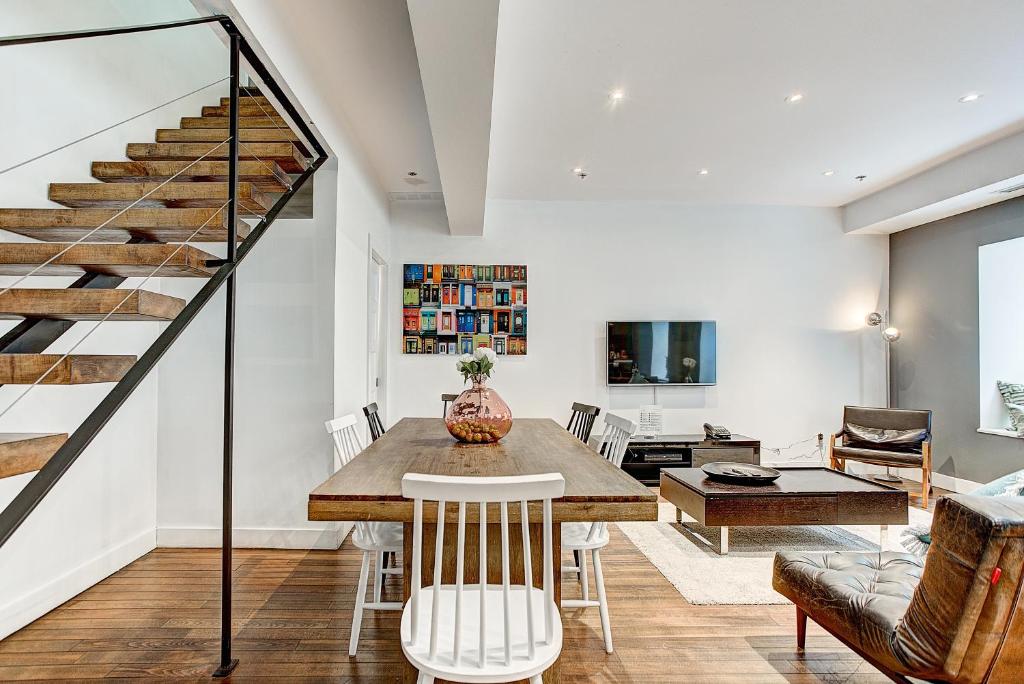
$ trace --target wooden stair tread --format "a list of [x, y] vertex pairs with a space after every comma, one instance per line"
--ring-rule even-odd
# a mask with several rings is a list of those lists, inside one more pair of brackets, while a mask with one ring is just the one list
[[138, 358], [133, 355], [103, 355], [75, 354], [64, 356], [57, 354], [0, 354], [0, 384], [31, 384], [36, 383], [50, 385], [69, 385], [117, 382], [125, 375]]
[[[227, 182], [228, 161], [204, 161], [193, 163], [182, 161], [94, 161], [91, 168], [92, 175], [99, 180], [112, 183], [129, 182], [162, 181], [175, 176], [182, 181]], [[251, 183], [263, 192], [281, 193], [286, 191], [290, 184], [290, 179], [281, 168], [272, 162], [249, 160], [240, 160], [239, 165], [239, 178], [241, 182]]]
[[[247, 103], [243, 101], [239, 105], [239, 117], [260, 116], [282, 116], [274, 108], [266, 105], [259, 106], [254, 103]], [[215, 106], [203, 106], [201, 112], [202, 116], [222, 116], [226, 117], [230, 115], [228, 105], [219, 105]]]
[[[177, 129], [157, 129], [156, 134], [156, 141], [168, 143], [179, 142], [221, 142], [224, 138], [224, 129], [214, 128], [181, 128]], [[262, 128], [246, 129], [242, 128], [239, 134], [240, 140], [246, 144], [261, 142], [290, 142], [296, 145], [303, 155], [308, 155], [308, 151], [302, 143], [299, 137], [288, 128]]]
[[[159, 161], [192, 160], [198, 159], [223, 160], [228, 156], [229, 146], [225, 143], [214, 144], [208, 143], [128, 143], [125, 154], [129, 159], [146, 161], [151, 160]], [[270, 142], [268, 143], [246, 143], [240, 146], [238, 158], [248, 160], [260, 160], [277, 164], [285, 173], [302, 173], [305, 169], [307, 161], [295, 144], [288, 142]]]
[[[180, 121], [180, 127], [184, 129], [228, 129], [230, 121], [228, 116], [208, 116], [204, 117], [183, 117]], [[239, 126], [241, 130], [269, 128], [288, 128], [288, 125], [283, 118], [265, 115], [247, 117], [239, 116]]]
[[42, 275], [78, 276], [86, 272], [125, 277], [147, 276], [159, 265], [155, 277], [210, 277], [217, 269], [207, 266], [205, 261], [217, 258], [190, 245], [148, 244], [120, 244], [86, 243], [71, 245], [60, 243], [27, 243], [0, 243], [0, 275], [25, 275], [63, 250], [69, 248], [35, 274]]
[[0, 433], [0, 479], [39, 470], [56, 452], [68, 439], [68, 434], [30, 433]]
[[[208, 242], [224, 241], [226, 237], [227, 208], [220, 209], [133, 208], [119, 214], [117, 209], [97, 208], [50, 209], [13, 209], [0, 208], [0, 229], [5, 230], [43, 241], [76, 241], [88, 235], [85, 239], [92, 242], [124, 242], [134, 237], [163, 242], [185, 241]], [[248, 234], [249, 226], [238, 217], [236, 226], [240, 239]], [[98, 226], [109, 221], [102, 229], [92, 232]]]
[[[264, 96], [255, 94], [244, 94], [240, 93], [240, 97], [239, 102], [240, 106], [249, 104], [262, 106], [269, 112], [273, 110], [273, 105], [271, 104], [269, 99]], [[230, 97], [220, 97], [220, 106], [230, 106]]]
[[[228, 187], [226, 182], [170, 182], [162, 185], [158, 182], [112, 183], [50, 183], [48, 196], [50, 200], [74, 208], [105, 207], [122, 208], [148, 194], [146, 198], [133, 207], [138, 208], [164, 207], [171, 208], [220, 208], [228, 198]], [[240, 213], [248, 215], [264, 215], [273, 204], [273, 200], [251, 183], [245, 182], [238, 185], [238, 200]]]
[[185, 300], [145, 290], [73, 288], [17, 288], [0, 292], [0, 319], [6, 320], [27, 318], [78, 321], [101, 320], [113, 311], [108, 320], [115, 321], [170, 321], [185, 307]]

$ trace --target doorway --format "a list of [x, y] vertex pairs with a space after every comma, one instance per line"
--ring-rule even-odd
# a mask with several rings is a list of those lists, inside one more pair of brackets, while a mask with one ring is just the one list
[[368, 272], [368, 378], [367, 403], [377, 403], [383, 420], [387, 423], [386, 371], [387, 359], [386, 307], [387, 301], [387, 262], [371, 247]]

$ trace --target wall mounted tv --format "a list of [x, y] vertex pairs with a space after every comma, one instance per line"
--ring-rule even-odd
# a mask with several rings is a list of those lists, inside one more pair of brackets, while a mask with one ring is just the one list
[[716, 321], [622, 321], [607, 323], [607, 384], [611, 386], [674, 385], [716, 385]]

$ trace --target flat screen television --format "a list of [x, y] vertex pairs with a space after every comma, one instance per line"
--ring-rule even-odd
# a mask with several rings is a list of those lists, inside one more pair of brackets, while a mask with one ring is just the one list
[[607, 384], [611, 386], [626, 385], [716, 385], [716, 321], [622, 321], [607, 323]]

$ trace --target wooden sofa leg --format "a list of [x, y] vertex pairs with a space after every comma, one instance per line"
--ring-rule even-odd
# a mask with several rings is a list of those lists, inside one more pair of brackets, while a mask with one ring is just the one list
[[797, 646], [799, 650], [805, 650], [807, 615], [799, 606], [796, 606], [796, 630]]

